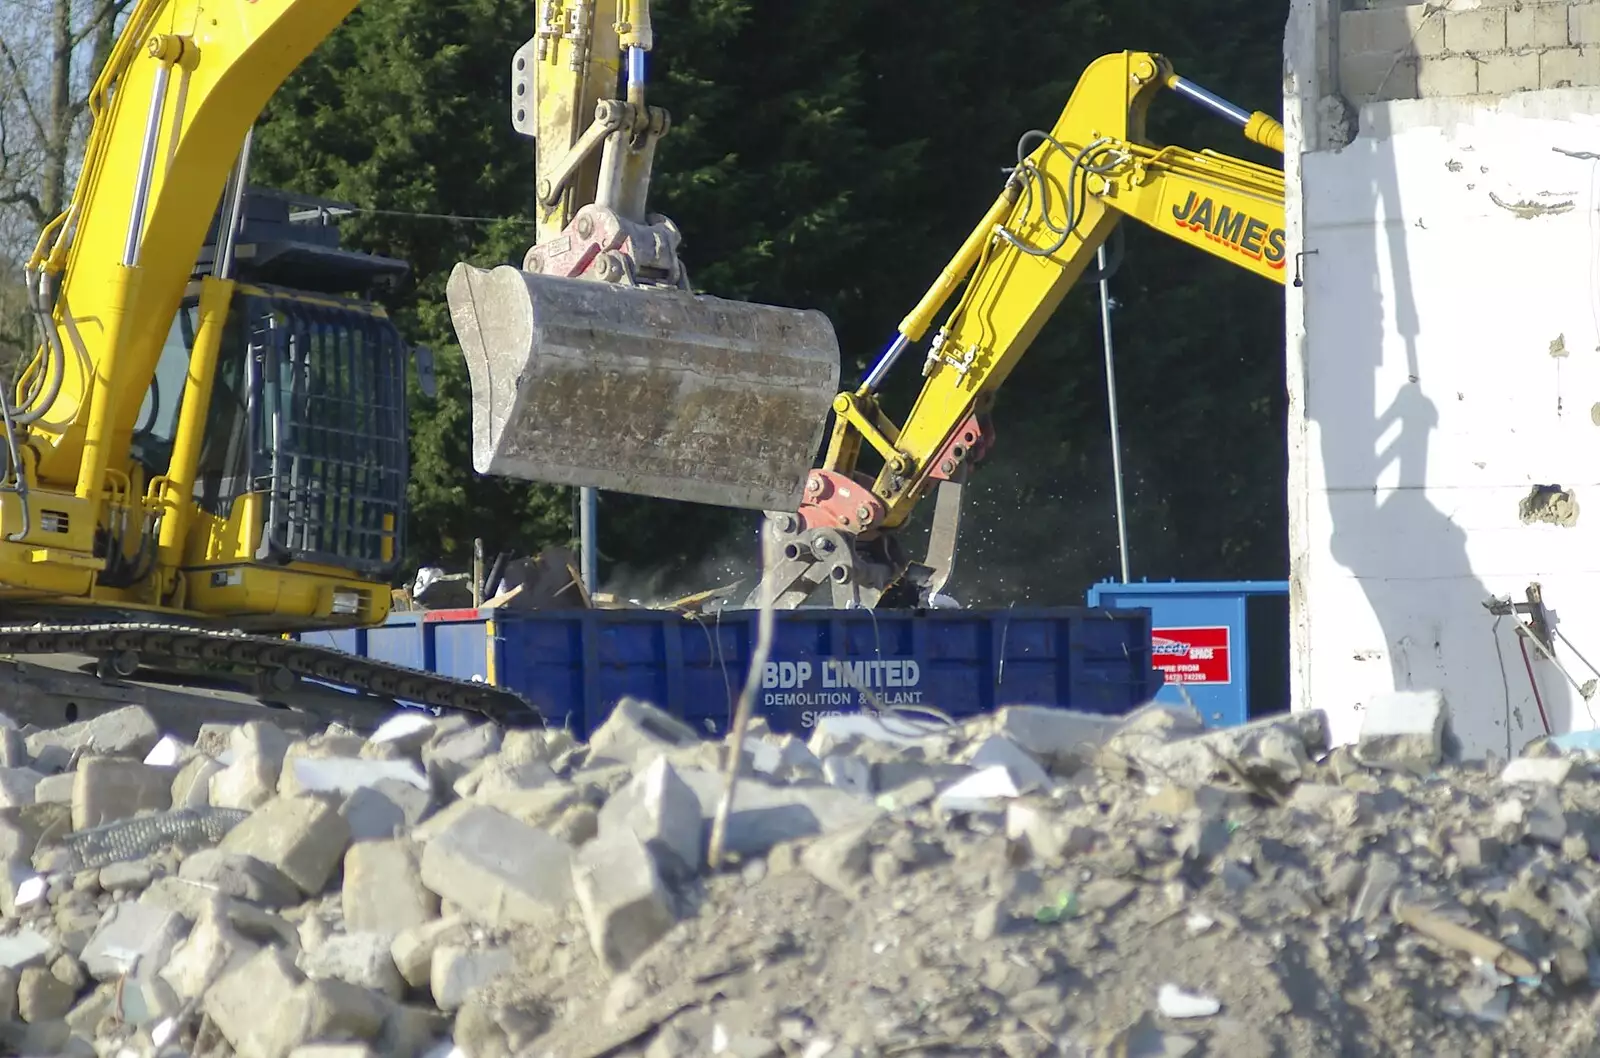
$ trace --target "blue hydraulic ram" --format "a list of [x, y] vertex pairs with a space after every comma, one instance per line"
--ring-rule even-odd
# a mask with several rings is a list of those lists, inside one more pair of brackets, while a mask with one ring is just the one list
[[[957, 720], [1011, 704], [1049, 705], [1107, 714], [1123, 714], [1152, 699], [1162, 682], [1152, 663], [1150, 613], [1144, 609], [1095, 610], [1068, 607], [996, 610], [880, 611], [797, 610], [780, 612], [757, 706], [773, 729], [805, 735], [824, 714], [904, 709], [921, 718], [943, 715]], [[656, 703], [709, 735], [727, 733], [756, 638], [756, 611], [739, 611], [693, 617], [655, 610], [506, 611], [462, 610], [394, 613], [383, 626], [364, 630], [304, 634], [302, 639], [354, 653], [516, 689], [538, 706], [547, 723], [585, 739], [625, 694]]]

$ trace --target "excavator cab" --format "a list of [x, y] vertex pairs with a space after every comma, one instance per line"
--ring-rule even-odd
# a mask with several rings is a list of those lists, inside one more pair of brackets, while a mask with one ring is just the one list
[[[409, 348], [379, 305], [348, 294], [406, 272], [405, 262], [341, 249], [330, 219], [345, 208], [339, 203], [252, 187], [244, 194], [236, 253], [238, 277], [223, 325], [194, 475], [193, 501], [204, 527], [190, 536], [186, 565], [197, 566], [243, 559], [280, 566], [298, 563], [337, 569], [377, 583], [392, 578], [401, 554], [408, 458], [408, 430], [405, 385]], [[200, 317], [200, 276], [211, 268], [216, 239], [215, 224], [168, 334], [131, 435], [130, 455], [148, 481], [166, 473], [174, 450]], [[154, 558], [153, 547], [131, 553], [108, 546], [113, 582], [138, 583]], [[211, 585], [191, 583], [189, 591], [203, 596]]]
[[[838, 388], [840, 351], [831, 323], [821, 312], [727, 300], [693, 293], [678, 252], [680, 232], [670, 220], [645, 208], [655, 146], [671, 125], [664, 109], [644, 104], [645, 60], [652, 38], [647, 0], [606, 0], [589, 12], [541, 4], [535, 35], [513, 57], [510, 102], [513, 129], [537, 140], [536, 240], [521, 263], [484, 268], [458, 263], [446, 286], [450, 312], [472, 383], [473, 465], [479, 473], [731, 507], [792, 512], [798, 508]], [[626, 72], [619, 97], [618, 69]]]

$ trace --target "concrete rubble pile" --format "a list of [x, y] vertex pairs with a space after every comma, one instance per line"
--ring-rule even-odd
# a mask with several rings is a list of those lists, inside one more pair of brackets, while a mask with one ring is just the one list
[[336, 728], [302, 738], [268, 722], [200, 727], [193, 743], [165, 734], [136, 706], [52, 731], [0, 726], [0, 1054], [128, 1056], [590, 1058], [609, 1055], [843, 1058], [913, 1054], [1234, 1056], [1369, 1054], [1570, 1055], [1594, 1053], [1600, 1017], [1600, 762], [1541, 741], [1512, 761], [1457, 761], [1446, 706], [1435, 694], [1402, 694], [1371, 706], [1359, 744], [1328, 750], [1324, 717], [1313, 712], [1208, 732], [1192, 711], [1150, 706], [1122, 719], [1019, 706], [952, 728], [899, 719], [829, 717], [804, 741], [756, 727], [747, 738], [720, 868], [707, 865], [710, 833], [730, 749], [646, 704], [626, 699], [586, 746], [559, 731], [505, 730], [459, 718], [402, 713], [366, 737]]

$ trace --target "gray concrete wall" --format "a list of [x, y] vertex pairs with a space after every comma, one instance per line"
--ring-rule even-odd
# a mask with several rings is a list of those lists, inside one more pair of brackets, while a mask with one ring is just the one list
[[1354, 106], [1390, 100], [1508, 94], [1521, 91], [1600, 85], [1600, 3], [1531, 3], [1524, 0], [1480, 0], [1469, 10], [1467, 4], [1404, 4], [1386, 0], [1346, 0], [1336, 15], [1338, 93]]

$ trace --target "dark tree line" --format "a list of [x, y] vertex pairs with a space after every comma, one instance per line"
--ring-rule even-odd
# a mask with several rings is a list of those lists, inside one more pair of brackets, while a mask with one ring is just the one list
[[[908, 6], [875, 0], [656, 0], [651, 100], [671, 110], [675, 126], [658, 153], [651, 203], [683, 228], [685, 257], [697, 287], [718, 295], [823, 309], [834, 321], [846, 351], [845, 380], [856, 380], [992, 199], [1024, 131], [1052, 124], [1088, 61], [1125, 48], [1164, 52], [1186, 76], [1251, 109], [1281, 112], [1283, 2], [1026, 0], [1001, 7], [977, 0]], [[414, 276], [390, 301], [405, 333], [437, 350], [438, 398], [414, 397], [411, 559], [461, 566], [476, 534], [494, 551], [568, 542], [575, 526], [570, 492], [472, 475], [466, 376], [452, 341], [443, 285], [454, 262], [517, 262], [531, 239], [532, 144], [510, 130], [506, 90], [510, 54], [530, 32], [533, 5], [476, 0], [367, 0], [272, 101], [256, 141], [256, 181], [350, 200], [373, 211], [346, 222], [347, 243], [410, 260]], [[1130, 223], [1125, 261], [1111, 283], [1134, 575], [1154, 578], [1281, 577], [1286, 567], [1282, 293], [1273, 285]], [[1118, 569], [1098, 300], [1092, 286], [1073, 291], [1003, 389], [995, 413], [999, 445], [974, 481], [953, 593], [967, 602], [1080, 603], [1085, 586]], [[670, 568], [685, 591], [727, 554], [753, 560], [753, 514], [603, 494], [600, 544], [605, 568], [622, 574]], [[1279, 165], [1219, 120], [1169, 96], [1151, 115], [1151, 137]], [[890, 411], [903, 415], [920, 378], [909, 365], [891, 387]]]

